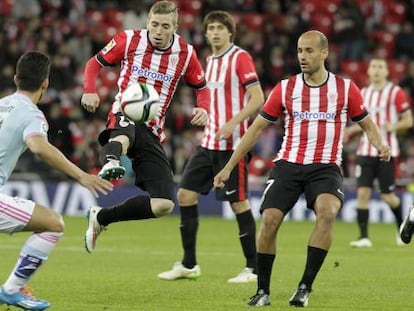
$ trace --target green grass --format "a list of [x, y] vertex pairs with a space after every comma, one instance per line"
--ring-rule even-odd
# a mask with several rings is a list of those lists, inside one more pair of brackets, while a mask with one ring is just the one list
[[[198, 239], [198, 262], [202, 269], [202, 276], [198, 280], [162, 281], [157, 278], [158, 273], [169, 269], [175, 261], [180, 260], [182, 255], [178, 226], [179, 220], [175, 215], [155, 220], [128, 222], [113, 224], [100, 237], [96, 251], [88, 255], [83, 248], [83, 234], [87, 220], [81, 218], [66, 218], [66, 232], [47, 262], [31, 282], [37, 296], [52, 301], [51, 310], [61, 311], [142, 310], [172, 311], [201, 310], [246, 310], [245, 303], [255, 292], [257, 284], [227, 284], [227, 279], [235, 275], [242, 269], [244, 264], [238, 240], [236, 222], [212, 217], [202, 217]], [[414, 253], [412, 245], [401, 247], [395, 246], [395, 226], [388, 224], [371, 224], [370, 231], [374, 245], [373, 249], [352, 249], [347, 245], [357, 234], [356, 224], [336, 222], [334, 241], [330, 252], [315, 282], [308, 309], [313, 310], [411, 310], [414, 299], [413, 272]], [[311, 222], [285, 222], [280, 230], [278, 255], [273, 270], [271, 288], [272, 305], [268, 310], [292, 310], [287, 303], [303, 272], [307, 241], [313, 226]], [[17, 234], [11, 237], [0, 235], [0, 280], [6, 279], [27, 234]], [[0, 306], [0, 311], [7, 308]]]

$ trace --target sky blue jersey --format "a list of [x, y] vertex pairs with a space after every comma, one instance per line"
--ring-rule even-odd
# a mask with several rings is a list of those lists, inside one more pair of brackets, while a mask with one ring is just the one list
[[30, 98], [23, 94], [18, 92], [0, 99], [0, 190], [10, 176], [20, 156], [27, 148], [25, 141], [31, 136], [40, 135], [47, 137], [48, 125], [47, 121], [42, 111], [32, 102]]

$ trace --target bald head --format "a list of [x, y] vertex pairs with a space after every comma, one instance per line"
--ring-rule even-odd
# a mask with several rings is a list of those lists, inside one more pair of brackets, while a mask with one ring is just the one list
[[302, 34], [299, 38], [298, 42], [301, 40], [305, 40], [309, 42], [312, 42], [312, 45], [316, 48], [318, 45], [320, 49], [328, 49], [328, 42], [327, 38], [322, 32], [315, 30], [311, 30]]

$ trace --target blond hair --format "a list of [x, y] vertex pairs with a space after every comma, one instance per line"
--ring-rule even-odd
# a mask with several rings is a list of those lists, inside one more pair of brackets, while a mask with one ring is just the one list
[[173, 14], [174, 16], [173, 20], [176, 26], [178, 23], [178, 9], [175, 3], [170, 1], [159, 1], [152, 5], [149, 12], [148, 17], [149, 18], [154, 14], [159, 14], [164, 15]]

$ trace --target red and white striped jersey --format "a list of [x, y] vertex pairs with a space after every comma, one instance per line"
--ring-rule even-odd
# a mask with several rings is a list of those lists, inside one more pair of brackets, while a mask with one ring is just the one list
[[327, 80], [323, 85], [316, 87], [308, 86], [304, 81], [303, 74], [301, 73], [284, 80], [276, 85], [269, 96], [260, 114], [264, 118], [272, 123], [283, 114], [285, 130], [282, 146], [274, 161], [281, 159], [291, 162], [301, 164], [324, 163], [335, 163], [339, 166], [342, 161], [342, 147], [343, 134], [348, 118], [357, 122], [369, 115], [363, 105], [363, 99], [359, 89], [351, 80], [337, 76], [330, 72]]
[[153, 85], [160, 95], [160, 100], [163, 105], [159, 116], [158, 116], [146, 124], [151, 128], [154, 134], [158, 136], [162, 142], [165, 138], [164, 129], [166, 111], [170, 104], [181, 76], [191, 88], [200, 89], [206, 86], [204, 71], [197, 57], [195, 49], [182, 38], [178, 34], [174, 34], [171, 45], [165, 49], [155, 49], [150, 43], [148, 36], [148, 30], [128, 30], [118, 33], [97, 55], [97, 60], [104, 66], [119, 64], [120, 62], [121, 68], [119, 78], [117, 83], [119, 90], [116, 96], [110, 114], [114, 114], [120, 111], [119, 103], [122, 93], [129, 84], [136, 81]]
[[239, 113], [247, 105], [248, 97], [246, 90], [249, 86], [259, 82], [257, 74], [252, 57], [246, 51], [233, 44], [226, 52], [219, 56], [211, 56], [207, 58], [206, 77], [210, 93], [211, 102], [209, 109], [209, 120], [208, 124], [205, 128], [204, 136], [201, 143], [202, 147], [212, 150], [234, 150], [235, 146], [246, 131], [248, 126], [248, 120], [245, 120], [237, 125], [232, 136], [225, 140], [215, 140], [215, 133], [222, 127], [235, 115]]
[[[398, 157], [400, 153], [398, 140], [395, 131], [387, 132], [385, 128], [385, 123], [394, 124], [398, 122], [400, 114], [411, 108], [406, 95], [401, 87], [390, 82], [388, 82], [382, 89], [377, 90], [371, 85], [362, 89], [361, 92], [364, 98], [364, 104], [371, 116], [374, 122], [378, 125], [383, 139], [391, 147], [391, 157]], [[357, 151], [357, 155], [377, 157], [379, 152], [370, 143], [365, 133], [360, 140]]]

